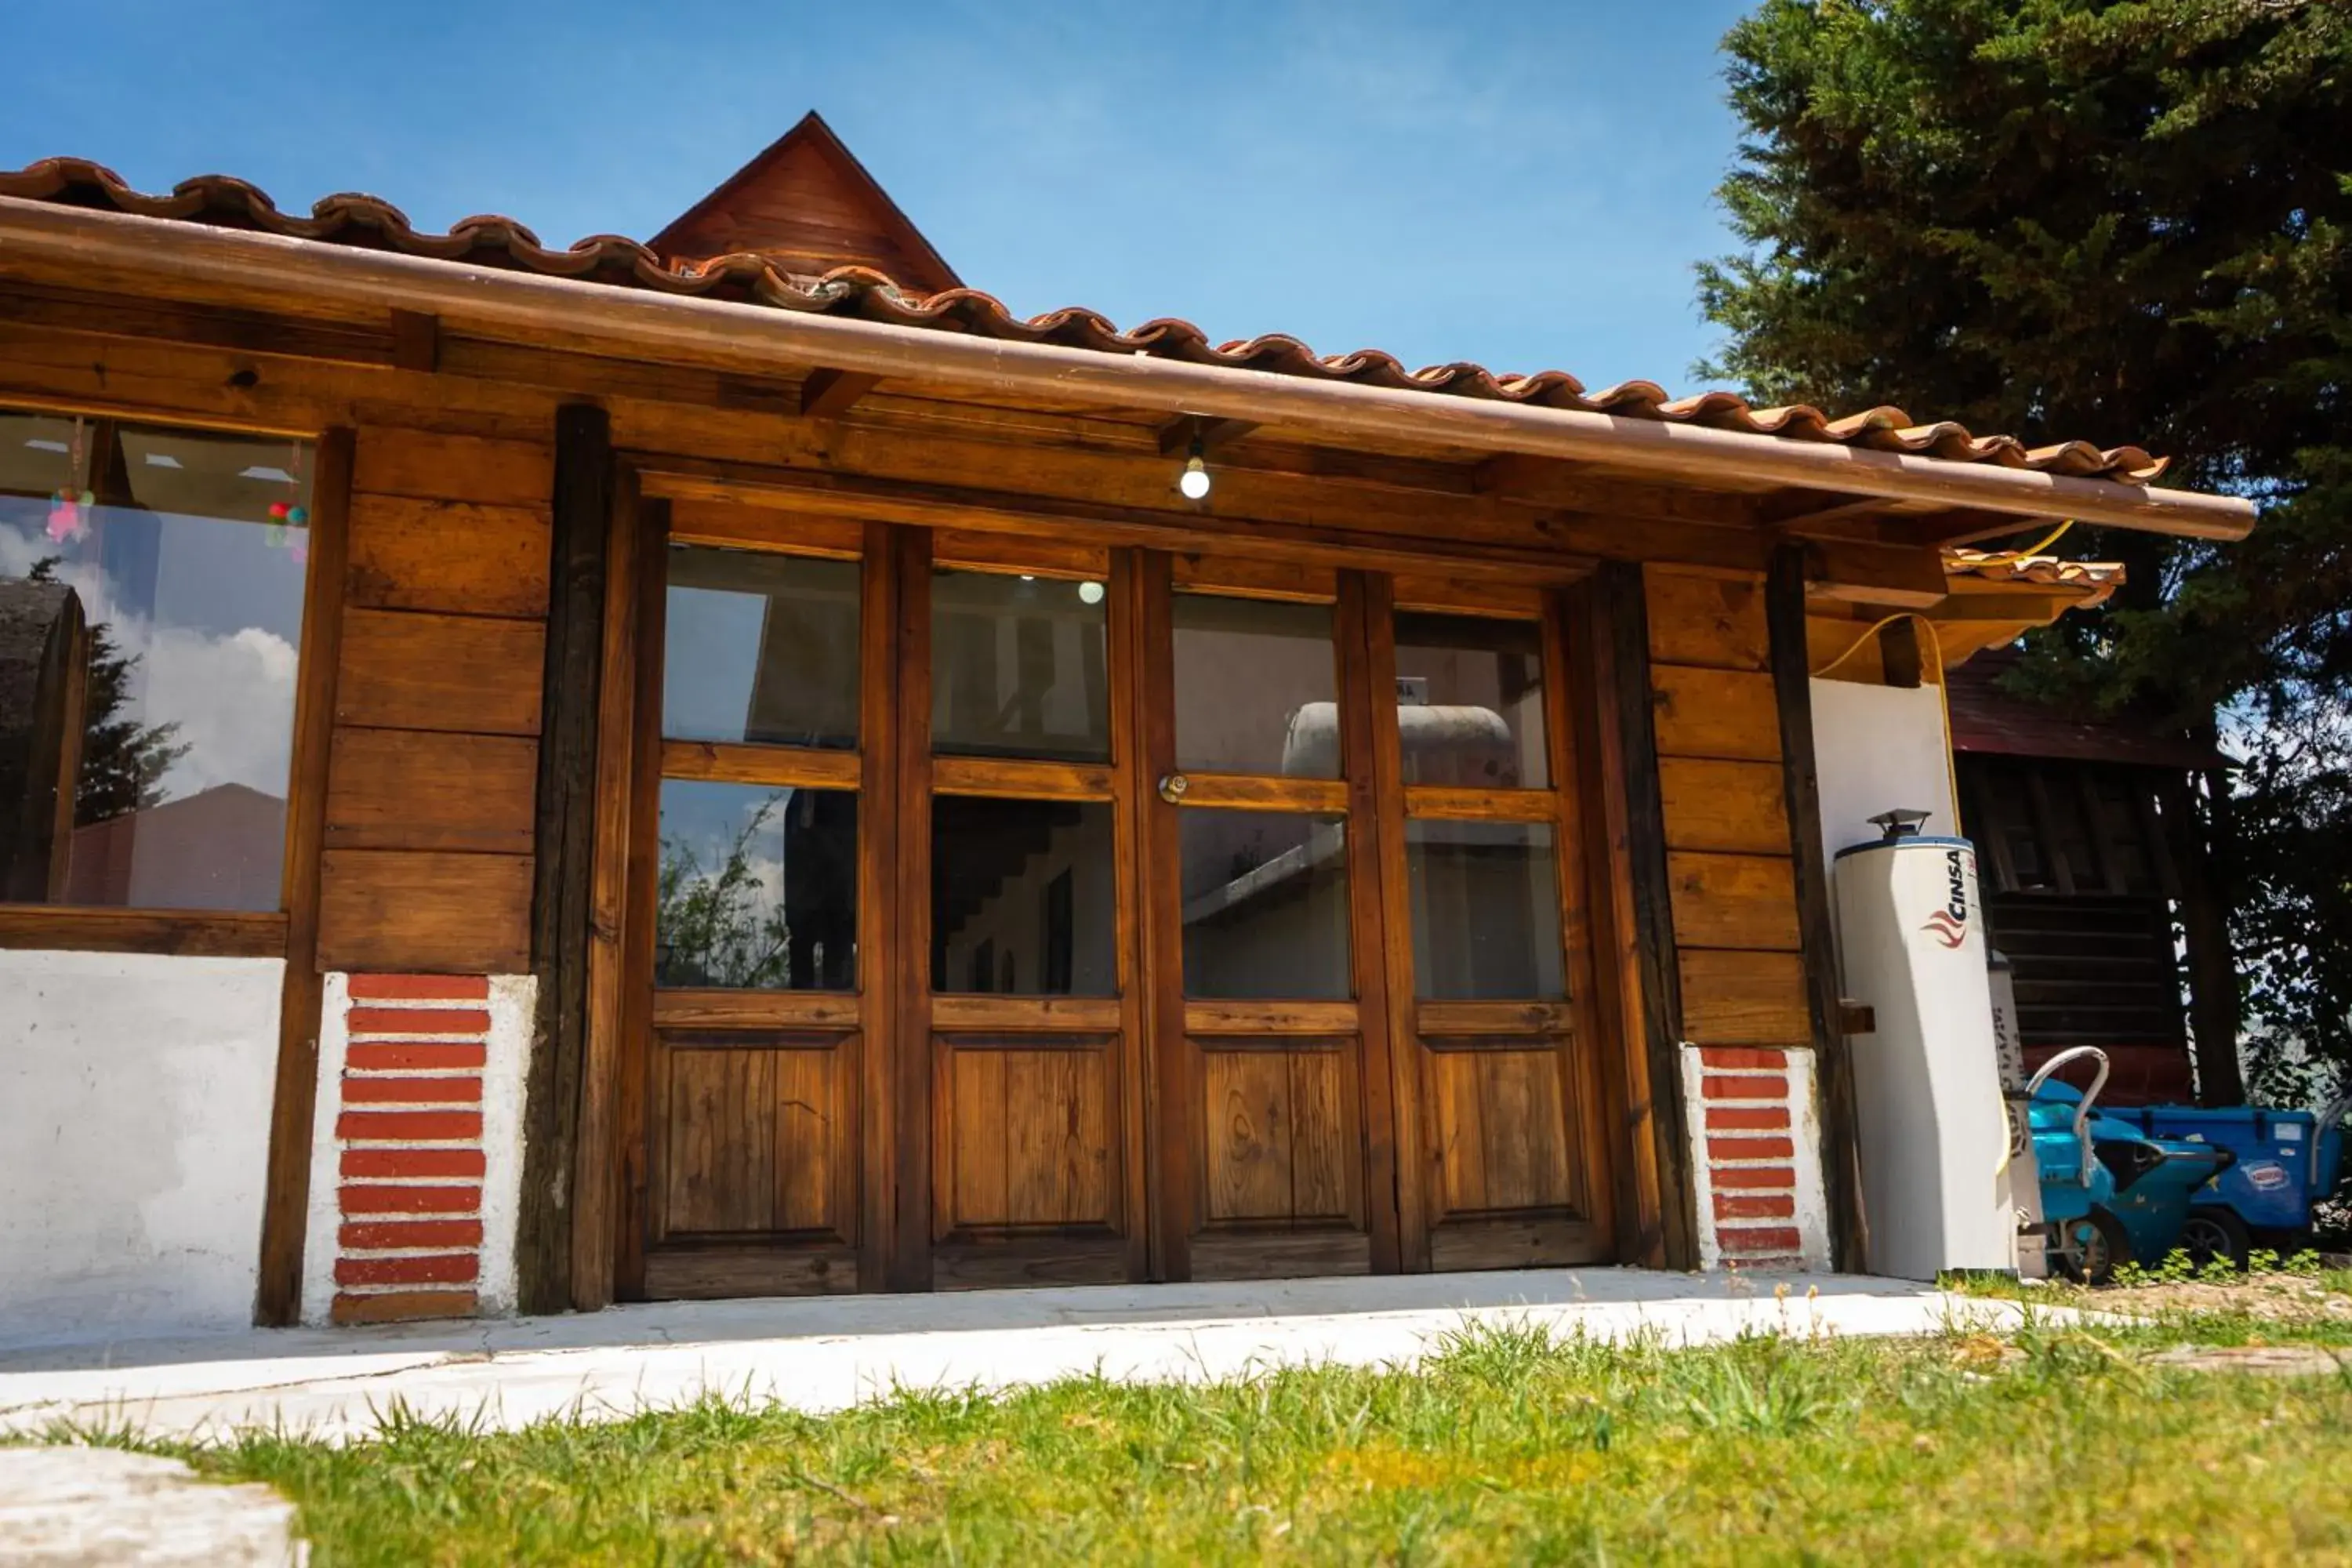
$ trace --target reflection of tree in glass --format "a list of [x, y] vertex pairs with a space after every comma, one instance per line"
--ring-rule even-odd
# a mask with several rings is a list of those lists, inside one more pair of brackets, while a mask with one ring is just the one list
[[[121, 653], [105, 622], [93, 622], [89, 627], [89, 663], [84, 699], [85, 721], [74, 816], [78, 826], [86, 826], [155, 806], [163, 801], [163, 776], [191, 747], [176, 740], [179, 724], [143, 725], [119, 715], [129, 696], [130, 681], [141, 657]], [[51, 555], [36, 563], [28, 574], [29, 582], [55, 583], [58, 558]]]
[[789, 794], [781, 790], [764, 800], [733, 839], [714, 870], [682, 836], [664, 836], [657, 880], [657, 983], [667, 985], [741, 988], [780, 987], [787, 984], [791, 939], [789, 915], [772, 889], [765, 886], [752, 860], [751, 845]]

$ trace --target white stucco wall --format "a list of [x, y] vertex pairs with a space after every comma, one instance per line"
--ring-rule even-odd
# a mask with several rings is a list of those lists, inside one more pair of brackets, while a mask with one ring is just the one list
[[256, 1291], [283, 963], [278, 959], [0, 951], [0, 1344], [249, 1327]]
[[1936, 836], [1958, 834], [1940, 688], [1931, 683], [1909, 689], [1815, 678], [1810, 685], [1825, 854], [1833, 858], [1840, 848], [1877, 839], [1879, 832], [1867, 818], [1890, 808], [1925, 809], [1933, 813], [1922, 831]]

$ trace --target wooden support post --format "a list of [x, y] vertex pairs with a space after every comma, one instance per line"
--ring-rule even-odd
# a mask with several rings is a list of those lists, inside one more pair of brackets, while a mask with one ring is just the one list
[[609, 416], [599, 407], [576, 404], [558, 409], [555, 432], [550, 600], [543, 675], [543, 719], [539, 754], [531, 945], [537, 994], [533, 1049], [526, 1082], [524, 1173], [518, 1220], [518, 1302], [523, 1312], [558, 1311], [571, 1304], [572, 1176], [585, 1049], [590, 890], [594, 844], [594, 778], [599, 679], [614, 472]]
[[1614, 963], [1613, 994], [1624, 1039], [1623, 1068], [1630, 1131], [1635, 1142], [1635, 1224], [1621, 1226], [1622, 1257], [1652, 1266], [1687, 1270], [1698, 1267], [1692, 1143], [1682, 1085], [1683, 1018], [1654, 712], [1644, 578], [1639, 564], [1610, 562], [1600, 568], [1580, 593], [1580, 652], [1589, 675], [1594, 714], [1586, 777], [1610, 899], [1611, 937], [1602, 966]]
[[633, 816], [638, 805], [640, 750], [636, 742], [644, 661], [640, 642], [647, 591], [645, 539], [646, 524], [633, 475], [615, 470], [610, 484], [595, 713], [585, 955], [585, 1013], [576, 1129], [572, 1165], [571, 1298], [576, 1310], [597, 1310], [614, 1300], [621, 1205], [627, 1191], [623, 1175], [628, 1088], [622, 1079], [630, 1004], [626, 942], [632, 887]]
[[327, 430], [319, 445], [310, 509], [310, 563], [303, 611], [282, 889], [286, 923], [278, 1046], [267, 1165], [255, 1321], [265, 1327], [292, 1325], [299, 1316], [318, 1083], [318, 1049], [324, 987], [317, 962], [320, 868], [349, 535], [349, 506], [355, 438], [352, 429]]
[[1833, 1267], [1857, 1271], [1865, 1266], [1867, 1232], [1861, 1197], [1855, 1092], [1839, 989], [1826, 854], [1822, 836], [1811, 700], [1811, 667], [1805, 628], [1806, 546], [1793, 542], [1776, 547], [1770, 559], [1766, 595], [1769, 655], [1780, 721], [1786, 797], [1811, 1023], [1822, 1098], [1822, 1160], [1831, 1218]]
[[1882, 662], [1886, 686], [1916, 689], [1922, 684], [1923, 658], [1919, 639], [1918, 623], [1905, 617], [1891, 622], [1879, 632]]

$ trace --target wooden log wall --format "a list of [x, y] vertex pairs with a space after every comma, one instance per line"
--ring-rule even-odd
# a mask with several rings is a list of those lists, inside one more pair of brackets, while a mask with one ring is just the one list
[[550, 560], [551, 449], [545, 445], [373, 425], [360, 430], [355, 455], [341, 658], [330, 765], [318, 961], [323, 969], [395, 973], [520, 973], [530, 969], [535, 803]]
[[1685, 1037], [1698, 1046], [1810, 1046], [1813, 1038], [1805, 981], [1762, 578], [1705, 574], [1654, 565], [1644, 569], [1652, 659], [1652, 687], [1674, 924], [1678, 947]]

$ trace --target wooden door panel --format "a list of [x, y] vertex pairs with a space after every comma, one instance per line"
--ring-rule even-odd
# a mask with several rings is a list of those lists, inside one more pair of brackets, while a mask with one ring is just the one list
[[1431, 1050], [1426, 1057], [1439, 1176], [1433, 1218], [1439, 1221], [1486, 1211], [1569, 1206], [1576, 1199], [1560, 1054], [1554, 1043], [1538, 1041], [1517, 1048], [1483, 1041], [1475, 1047]]
[[1020, 1226], [1114, 1225], [1118, 1144], [1113, 1136], [1115, 1078], [1112, 1041], [1095, 1040], [1030, 1048], [943, 1038], [940, 1046], [946, 1063], [943, 1098], [950, 1131], [942, 1232]]
[[933, 1036], [937, 1140], [933, 1170], [933, 1282], [940, 1288], [1118, 1280], [1128, 1277], [1120, 1037], [1042, 1033], [1024, 1036]]
[[1265, 1047], [1228, 1041], [1194, 1041], [1202, 1055], [1207, 1166], [1204, 1218], [1213, 1225], [1222, 1222], [1352, 1223], [1357, 1217], [1350, 1167], [1358, 1130], [1345, 1105], [1346, 1052], [1354, 1048], [1353, 1041]]
[[799, 1293], [854, 1289], [858, 1231], [856, 1082], [860, 1052], [857, 1035], [779, 1036], [750, 1034], [658, 1036], [655, 1043], [646, 1294], [658, 1298]]

